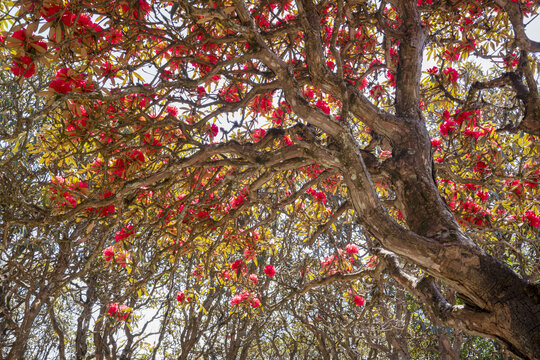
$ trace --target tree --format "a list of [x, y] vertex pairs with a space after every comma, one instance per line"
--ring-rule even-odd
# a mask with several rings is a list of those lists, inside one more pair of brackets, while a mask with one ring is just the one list
[[[349, 303], [371, 300], [371, 293], [356, 281], [387, 275], [424, 305], [434, 322], [499, 341], [518, 356], [532, 360], [540, 355], [539, 216], [538, 204], [540, 123], [536, 68], [539, 44], [526, 35], [526, 18], [539, 11], [536, 1], [444, 1], [173, 1], [121, 0], [18, 1], [4, 11], [3, 21], [12, 24], [2, 40], [10, 73], [22, 86], [39, 76], [35, 71], [48, 68], [55, 73], [39, 96], [44, 103], [38, 113], [23, 110], [13, 114], [15, 124], [32, 124], [25, 133], [14, 124], [7, 140], [37, 134], [36, 141], [23, 152], [40, 155], [37, 163], [26, 165], [29, 172], [49, 171], [41, 194], [33, 181], [31, 195], [2, 199], [3, 250], [19, 272], [40, 268], [44, 285], [21, 283], [27, 297], [6, 357], [20, 359], [28, 343], [31, 326], [48, 300], [50, 321], [55, 324], [54, 308], [73, 304], [50, 303], [62, 291], [75, 291], [85, 283], [89, 293], [78, 304], [87, 310], [77, 326], [76, 347], [83, 355], [93, 306], [101, 306], [93, 330], [97, 358], [111, 350], [109, 333], [134, 317], [141, 301], [152, 302], [148, 287], [168, 310], [172, 294], [183, 290], [188, 309], [213, 307], [217, 298], [228, 294], [232, 311], [260, 314], [324, 284], [354, 281], [344, 295]], [[323, 349], [325, 339], [292, 308], [291, 316], [310, 330]], [[241, 350], [234, 337], [220, 341], [228, 355]], [[177, 270], [189, 275], [182, 290], [174, 287]], [[233, 326], [232, 333], [262, 326], [255, 321]], [[206, 317], [181, 338], [194, 347], [195, 330]], [[282, 273], [303, 271], [298, 284], [277, 281], [297, 278]], [[166, 310], [161, 335], [173, 318]], [[371, 260], [355, 258], [359, 247]], [[210, 330], [220, 321], [208, 318]], [[28, 229], [47, 229], [51, 235]], [[57, 322], [56, 336], [64, 332]], [[126, 338], [134, 339], [126, 325]]]

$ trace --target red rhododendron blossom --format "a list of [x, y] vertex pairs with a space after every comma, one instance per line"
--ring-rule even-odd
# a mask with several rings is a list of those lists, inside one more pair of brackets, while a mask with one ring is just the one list
[[435, 75], [437, 74], [439, 70], [438, 67], [435, 66], [431, 68], [426, 71], [427, 73], [431, 75]]
[[24, 46], [24, 45], [26, 42], [26, 29], [21, 29], [16, 31], [12, 34], [12, 38], [19, 40], [17, 42], [19, 46]]
[[117, 313], [118, 312], [118, 308], [119, 304], [117, 303], [111, 303], [109, 306], [108, 311], [108, 315], [113, 315]]
[[485, 192], [483, 191], [478, 190], [476, 193], [477, 196], [484, 202], [486, 202], [489, 198], [489, 194], [486, 190]]
[[349, 255], [354, 254], [358, 254], [359, 252], [358, 246], [354, 244], [347, 244], [346, 247], [346, 251]]
[[114, 248], [112, 246], [108, 246], [103, 252], [104, 259], [107, 261], [109, 261], [114, 257], [115, 251], [114, 253]]
[[255, 274], [250, 274], [249, 279], [249, 280], [253, 282], [254, 285], [256, 285], [258, 281], [258, 276]]
[[482, 161], [478, 161], [474, 167], [473, 170], [475, 172], [483, 173], [488, 171], [487, 169], [488, 167], [486, 163]]
[[234, 271], [238, 271], [242, 269], [243, 267], [243, 261], [241, 260], [235, 260], [231, 265], [231, 269]]
[[125, 268], [127, 265], [131, 260], [130, 254], [128, 252], [124, 251], [119, 251], [121, 252], [116, 253], [115, 258], [116, 262]]
[[109, 316], [116, 315], [118, 321], [123, 321], [127, 319], [131, 312], [131, 308], [126, 305], [115, 303], [111, 303], [108, 308], [108, 314]]
[[243, 253], [243, 255], [246, 260], [247, 261], [251, 260], [256, 257], [257, 254], [256, 251], [249, 248], [246, 248]]
[[285, 137], [284, 135], [285, 144], [288, 146], [293, 145], [293, 142], [290, 136], [286, 135]]
[[239, 295], [235, 295], [231, 298], [230, 303], [232, 305], [236, 305], [242, 302], [242, 297]]
[[273, 265], [266, 265], [264, 269], [264, 272], [267, 276], [272, 277], [276, 274], [276, 271]]
[[266, 134], [266, 130], [264, 129], [256, 129], [253, 133], [253, 138], [255, 142], [259, 142]]
[[535, 228], [536, 228], [540, 227], [540, 215], [537, 215], [534, 211], [530, 210], [527, 210], [523, 215], [523, 220], [525, 220], [526, 219], [529, 225]]
[[21, 56], [14, 59], [12, 64], [11, 71], [15, 76], [24, 76], [26, 79], [34, 75], [36, 71], [35, 64], [29, 56]]
[[363, 297], [359, 295], [355, 295], [354, 297], [354, 301], [356, 305], [360, 307], [364, 305], [364, 301], [365, 302]]
[[253, 298], [250, 302], [250, 303], [253, 308], [259, 308], [257, 307], [261, 306], [261, 304], [260, 300], [257, 298]]
[[330, 107], [329, 107], [327, 102], [321, 99], [320, 99], [316, 102], [316, 106], [322, 110], [325, 114], [330, 114]]
[[241, 195], [234, 198], [230, 201], [230, 204], [232, 208], [236, 208], [242, 205], [245, 201], [245, 197]]
[[213, 138], [217, 136], [219, 132], [219, 129], [217, 125], [215, 124], [211, 124], [208, 129], [207, 131], [207, 135]]
[[71, 85], [67, 82], [61, 79], [54, 79], [49, 85], [49, 87], [59, 93], [63, 94], [67, 94], [68, 92], [72, 91], [72, 89]]
[[459, 73], [454, 69], [450, 67], [443, 70], [444, 74], [446, 74], [450, 82], [456, 82], [459, 78]]
[[449, 119], [443, 121], [440, 126], [440, 131], [441, 135], [446, 136], [447, 136], [454, 131], [456, 127], [456, 123], [453, 120]]
[[177, 296], [176, 294], [176, 298], [178, 302], [182, 302], [184, 300], [184, 296], [185, 296], [183, 292], [182, 291], [178, 291]]
[[121, 230], [116, 232], [115, 237], [115, 241], [118, 242], [123, 240], [134, 234], [136, 231], [137, 230], [133, 228], [133, 225], [128, 225], [127, 227], [123, 227]]

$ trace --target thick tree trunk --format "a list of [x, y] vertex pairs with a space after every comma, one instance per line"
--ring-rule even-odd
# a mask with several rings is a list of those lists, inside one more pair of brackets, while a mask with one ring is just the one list
[[361, 152], [354, 144], [354, 139], [343, 136], [338, 163], [332, 165], [342, 167], [346, 182], [350, 190], [352, 203], [367, 230], [387, 249], [416, 263], [429, 273], [450, 285], [468, 301], [466, 306], [451, 306], [432, 284], [426, 286], [422, 283], [414, 284], [424, 295], [425, 299], [442, 321], [474, 334], [491, 337], [500, 340], [514, 353], [526, 359], [540, 358], [540, 287], [523, 279], [509, 268], [474, 244], [462, 231], [440, 196], [432, 175], [429, 139], [423, 122], [404, 121], [404, 136], [393, 142], [394, 153], [390, 163], [398, 197], [403, 205], [404, 215], [409, 229], [404, 228], [395, 222], [381, 205], [372, 189], [370, 177], [362, 160]]

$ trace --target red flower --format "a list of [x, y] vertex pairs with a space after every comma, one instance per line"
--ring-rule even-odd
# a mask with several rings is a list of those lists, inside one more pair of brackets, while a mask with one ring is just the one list
[[49, 88], [51, 88], [57, 92], [59, 93], [66, 94], [72, 90], [70, 83], [69, 83], [62, 79], [58, 78], [54, 80], [49, 84]]
[[114, 315], [116, 314], [117, 318], [117, 320], [122, 321], [127, 319], [131, 312], [131, 308], [125, 305], [120, 305], [117, 303], [111, 303], [109, 306], [108, 310], [108, 314], [109, 316]]
[[184, 298], [184, 293], [182, 291], [178, 291], [177, 296], [176, 294], [176, 298], [178, 302], [182, 302]]
[[437, 74], [439, 70], [438, 71], [438, 67], [435, 66], [433, 67], [429, 69], [428, 68], [426, 72], [431, 75], [435, 75]]
[[487, 165], [486, 163], [482, 161], [478, 161], [473, 169], [474, 172], [478, 172], [482, 173], [487, 171]]
[[215, 124], [211, 124], [207, 131], [208, 136], [212, 137], [216, 137], [219, 132], [219, 129], [217, 125]]
[[447, 119], [442, 122], [440, 126], [440, 131], [441, 135], [446, 136], [447, 136], [455, 130], [456, 124], [452, 119]]
[[364, 305], [364, 301], [365, 302], [363, 297], [359, 295], [355, 295], [354, 300], [355, 304], [360, 307]]
[[450, 67], [443, 70], [444, 74], [446, 74], [450, 82], [456, 82], [459, 78], [459, 73], [454, 69]]
[[238, 271], [242, 269], [243, 265], [243, 264], [242, 260], [235, 260], [231, 265], [231, 269], [234, 271]]
[[115, 237], [115, 241], [118, 242], [122, 240], [127, 238], [135, 233], [136, 231], [133, 227], [133, 225], [128, 225], [127, 227], [123, 227], [121, 230], [116, 232]]
[[284, 136], [284, 139], [287, 146], [289, 146], [293, 144], [293, 142], [290, 136], [289, 135], [285, 135], [287, 136]]
[[14, 38], [20, 41], [21, 42], [19, 45], [19, 46], [23, 46], [25, 44], [26, 40], [26, 29], [21, 29], [13, 33], [12, 38]]
[[112, 246], [108, 246], [103, 252], [104, 259], [107, 261], [110, 261], [114, 256], [114, 248]]
[[316, 102], [316, 106], [322, 110], [325, 114], [330, 114], [330, 107], [329, 107], [327, 102], [321, 99], [320, 99]]
[[108, 311], [108, 315], [113, 315], [117, 313], [118, 311], [118, 303], [111, 303], [109, 306]]
[[486, 191], [484, 192], [480, 190], [479, 189], [476, 193], [477, 196], [484, 202], [486, 202], [489, 198], [489, 193]]
[[173, 117], [177, 117], [179, 113], [179, 111], [177, 107], [170, 105], [166, 107], [166, 112]]
[[128, 316], [129, 316], [131, 312], [131, 308], [126, 305], [119, 305], [119, 313], [122, 313], [123, 315], [118, 314], [116, 318], [120, 321], [126, 320]]
[[234, 198], [230, 201], [231, 205], [232, 208], [236, 208], [242, 205], [245, 201], [245, 197], [241, 195], [238, 196]]
[[266, 265], [264, 269], [264, 272], [267, 276], [272, 277], [275, 275], [276, 271], [273, 265]]
[[242, 297], [239, 295], [235, 295], [231, 298], [230, 303], [231, 305], [235, 305], [240, 303], [241, 301], [242, 303]]
[[257, 307], [261, 306], [261, 303], [259, 299], [257, 298], [253, 298], [250, 302], [250, 303], [253, 308], [257, 308]]
[[266, 134], [266, 130], [264, 129], [256, 129], [253, 133], [253, 137], [255, 142], [257, 142], [261, 140]]
[[359, 250], [357, 245], [353, 244], [349, 244], [347, 245], [346, 246], [346, 251], [349, 255], [354, 254], [358, 254]]
[[523, 215], [523, 220], [527, 219], [528, 224], [533, 227], [536, 228], [540, 227], [540, 215], [535, 214], [535, 212], [531, 210], [527, 210]]
[[30, 57], [26, 56], [19, 56], [13, 61], [11, 69], [12, 73], [16, 76], [23, 76], [26, 78], [28, 78], [35, 74], [35, 64]]

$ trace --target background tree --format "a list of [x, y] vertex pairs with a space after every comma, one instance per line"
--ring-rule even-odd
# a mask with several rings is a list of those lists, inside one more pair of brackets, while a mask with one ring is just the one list
[[[191, 351], [163, 356], [255, 357], [267, 351], [325, 358], [358, 355], [358, 348], [369, 349], [367, 356], [407, 357], [420, 348], [408, 349], [411, 333], [434, 345], [449, 358], [455, 357], [466, 333], [495, 338], [519, 357], [534, 359], [540, 351], [540, 301], [538, 247], [539, 124], [536, 61], [537, 43], [526, 36], [524, 16], [536, 15], [538, 4], [528, 1], [208, 1], [46, 1], [20, 1], [5, 6], [2, 21], [11, 27], [4, 33], [2, 58], [19, 85], [13, 91], [25, 91], [32, 106], [7, 103], [2, 170], [7, 189], [2, 200], [3, 252], [10, 285], [5, 285], [6, 358], [20, 358], [32, 348], [42, 357], [51, 352], [44, 343], [32, 345], [32, 336], [50, 323], [59, 342], [57, 352], [75, 351], [76, 357], [156, 356], [165, 341]], [[156, 348], [143, 342], [152, 321], [144, 309], [155, 309], [160, 324]], [[54, 72], [36, 101], [29, 87], [47, 70]], [[355, 325], [357, 320], [392, 325], [375, 342], [378, 324], [363, 331]], [[325, 324], [325, 313], [347, 325], [334, 334]], [[433, 319], [434, 337], [427, 336], [422, 326], [429, 318]], [[179, 338], [166, 335], [181, 323]], [[423, 312], [416, 306], [404, 289], [425, 307]], [[23, 190], [9, 190], [18, 178]], [[205, 336], [212, 349], [196, 342]], [[465, 60], [485, 59], [481, 67]], [[76, 323], [64, 314], [80, 313]], [[300, 330], [304, 337], [296, 343], [291, 341]], [[422, 69], [425, 56], [434, 64]], [[219, 332], [223, 326], [230, 330], [225, 338]], [[14, 167], [16, 157], [29, 159]]]

